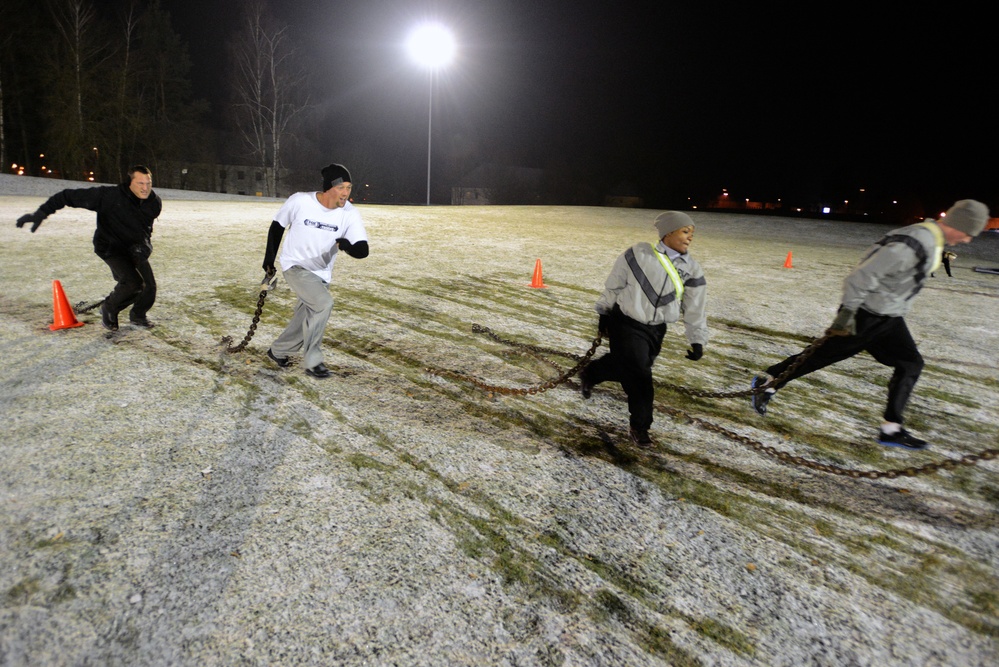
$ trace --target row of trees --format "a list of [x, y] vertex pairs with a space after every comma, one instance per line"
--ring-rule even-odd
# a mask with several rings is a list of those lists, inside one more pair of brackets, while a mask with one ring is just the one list
[[[354, 189], [356, 200], [409, 204], [423, 199], [425, 155], [419, 129], [425, 126], [422, 108], [412, 119], [404, 111], [388, 116], [377, 102], [357, 103], [350, 118], [375, 116], [360, 133], [344, 113], [345, 102], [332, 111], [328, 81], [321, 81], [321, 68], [311, 67], [322, 86], [310, 81], [304, 55], [293, 45], [307, 44], [270, 16], [264, 0], [246, 0], [236, 21], [218, 28], [225, 31], [226, 60], [211, 65], [220, 69], [228, 90], [212, 92], [214, 106], [194, 94], [191, 56], [159, 0], [0, 0], [0, 168], [9, 173], [14, 163], [27, 174], [54, 176], [72, 180], [121, 181], [130, 164], [148, 164], [159, 187], [225, 191], [224, 175], [245, 174], [245, 191], [276, 197], [317, 186], [318, 169], [334, 156], [365, 181]], [[607, 185], [605, 176], [594, 172], [595, 158], [573, 167], [554, 152], [543, 179], [529, 188], [518, 180], [470, 183], [490, 190], [491, 200], [506, 203], [600, 204]], [[472, 124], [460, 119], [466, 114], [451, 109], [449, 131], [434, 137], [434, 201], [450, 201], [452, 187], [480, 163], [483, 151]], [[425, 82], [422, 73], [413, 74], [399, 98], [422, 107]], [[326, 98], [314, 105], [309, 91], [324, 91]], [[399, 130], [399, 118], [412, 122], [413, 132]], [[516, 154], [499, 161], [517, 165]], [[504, 153], [504, 147], [495, 145], [488, 152]], [[241, 191], [230, 183], [228, 192]]]
[[91, 0], [4, 0], [0, 7], [0, 164], [6, 172], [15, 164], [31, 175], [58, 175], [68, 179], [118, 182], [130, 164], [145, 163], [156, 172], [160, 166], [193, 163], [207, 165], [234, 163], [258, 167], [267, 177], [264, 195], [274, 195], [293, 186], [277, 183], [277, 174], [287, 173], [284, 162], [287, 142], [309, 107], [305, 72], [288, 40], [287, 28], [270, 20], [262, 1], [247, 2], [243, 17], [228, 41], [229, 102], [217, 117], [220, 127], [211, 127], [209, 103], [193, 98], [190, 54], [158, 0], [121, 0], [96, 4]]

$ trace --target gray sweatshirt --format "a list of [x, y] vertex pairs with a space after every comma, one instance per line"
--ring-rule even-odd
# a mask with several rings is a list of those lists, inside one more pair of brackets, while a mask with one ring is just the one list
[[871, 247], [858, 265], [844, 280], [842, 306], [855, 311], [860, 308], [876, 314], [891, 316], [903, 316], [910, 311], [914, 298], [930, 275], [939, 265], [944, 243], [942, 231], [933, 220], [893, 230]]
[[[687, 342], [707, 345], [708, 331], [706, 323], [706, 283], [703, 271], [698, 263], [688, 254], [676, 254], [672, 261], [684, 285], [682, 300], [676, 299], [676, 290], [673, 282], [657, 256], [654, 247], [647, 243], [638, 243], [618, 257], [605, 284], [605, 289], [594, 307], [599, 314], [609, 314], [616, 303], [626, 316], [644, 324], [651, 325], [676, 322], [683, 318]], [[644, 285], [637, 274], [644, 275], [647, 281]], [[634, 270], [629, 261], [634, 263], [639, 271]]]

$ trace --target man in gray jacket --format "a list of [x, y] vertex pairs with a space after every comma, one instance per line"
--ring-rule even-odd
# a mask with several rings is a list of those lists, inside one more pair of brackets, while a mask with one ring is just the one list
[[618, 257], [605, 284], [605, 289], [595, 306], [599, 319], [599, 332], [608, 338], [609, 352], [586, 366], [580, 376], [583, 398], [589, 398], [595, 385], [605, 381], [618, 381], [628, 397], [631, 440], [641, 448], [655, 444], [648, 432], [653, 422], [654, 390], [652, 368], [659, 353], [668, 324], [684, 319], [686, 338], [691, 345], [685, 356], [694, 362], [700, 359], [708, 339], [705, 308], [706, 298], [706, 282], [701, 266], [687, 253], [694, 234], [694, 222], [686, 213], [667, 210], [653, 221], [660, 241], [654, 246], [648, 243], [637, 243]]
[[[878, 436], [879, 444], [915, 450], [927, 448], [927, 442], [909, 433], [903, 426], [903, 412], [923, 367], [923, 360], [904, 320], [924, 282], [940, 265], [945, 246], [967, 243], [982, 232], [989, 218], [988, 207], [974, 200], [960, 200], [949, 209], [941, 220], [930, 220], [891, 231], [868, 250], [858, 265], [844, 280], [842, 303], [834, 320], [826, 333], [831, 336], [784, 380], [752, 396], [753, 407], [761, 415], [766, 415], [768, 402], [789, 381], [866, 351], [878, 362], [894, 369], [888, 388], [887, 406]], [[751, 383], [755, 390], [784, 373], [800, 356], [793, 355], [756, 376]]]

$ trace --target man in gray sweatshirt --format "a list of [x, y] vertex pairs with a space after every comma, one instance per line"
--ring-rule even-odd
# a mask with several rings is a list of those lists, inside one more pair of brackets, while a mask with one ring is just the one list
[[[894, 369], [888, 388], [887, 406], [878, 436], [879, 444], [915, 450], [927, 448], [927, 442], [910, 434], [902, 425], [904, 410], [923, 367], [923, 360], [904, 320], [924, 282], [940, 265], [945, 246], [967, 243], [982, 232], [989, 219], [988, 207], [974, 200], [960, 200], [953, 205], [940, 220], [930, 220], [891, 231], [872, 246], [844, 281], [841, 305], [833, 322], [826, 332], [830, 337], [785, 379], [763, 391], [752, 395], [752, 404], [757, 413], [765, 416], [769, 400], [789, 381], [866, 351], [878, 362]], [[800, 356], [794, 355], [766, 369], [765, 374], [757, 375], [752, 382], [753, 390], [763, 386], [786, 371]]]
[[637, 243], [618, 257], [605, 284], [605, 288], [595, 305], [600, 333], [608, 338], [609, 352], [586, 366], [580, 376], [582, 396], [589, 399], [594, 386], [606, 381], [619, 382], [628, 397], [631, 442], [646, 449], [656, 444], [649, 433], [653, 420], [654, 396], [653, 365], [660, 352], [667, 325], [682, 320], [690, 347], [686, 354], [687, 360], [698, 361], [708, 340], [706, 313], [706, 282], [702, 268], [688, 253], [694, 234], [694, 222], [685, 212], [665, 211], [654, 220], [658, 244]]

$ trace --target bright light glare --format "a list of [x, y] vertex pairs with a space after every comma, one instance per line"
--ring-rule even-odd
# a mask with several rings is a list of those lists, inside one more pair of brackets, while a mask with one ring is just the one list
[[416, 28], [411, 34], [406, 44], [407, 50], [411, 58], [423, 66], [433, 69], [440, 67], [449, 63], [454, 54], [455, 44], [452, 33], [440, 24], [426, 24]]

